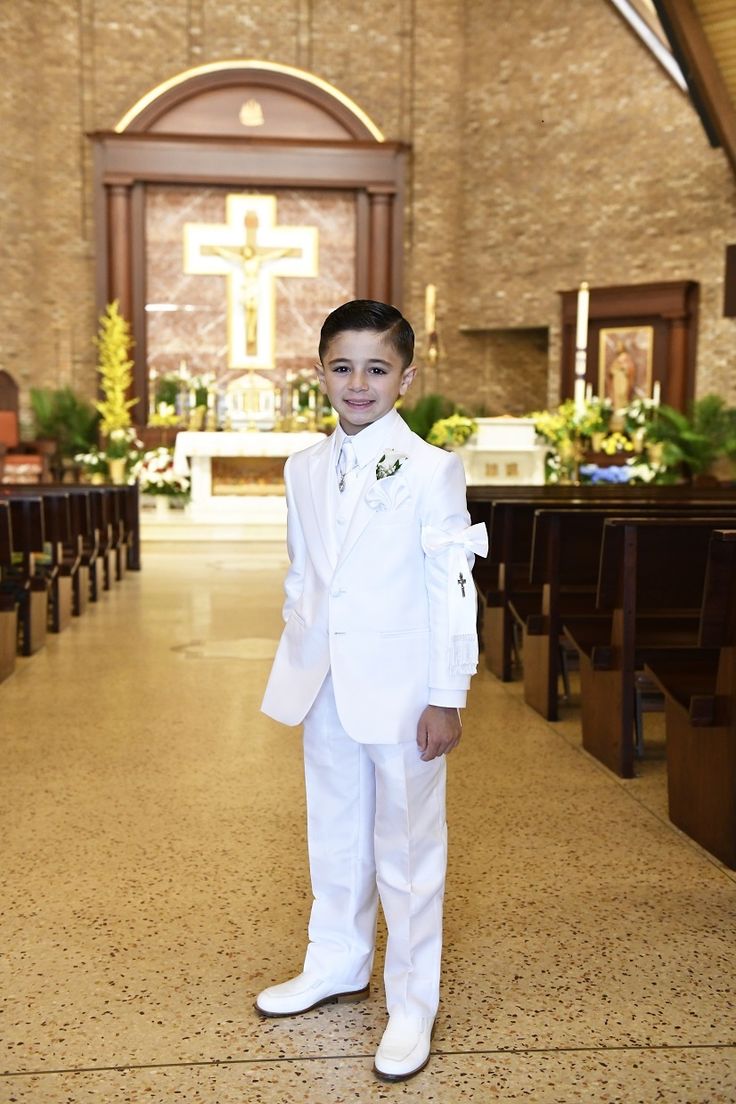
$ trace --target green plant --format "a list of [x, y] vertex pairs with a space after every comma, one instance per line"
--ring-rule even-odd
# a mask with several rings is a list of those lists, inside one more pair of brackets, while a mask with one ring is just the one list
[[736, 408], [728, 407], [721, 395], [709, 394], [696, 401], [692, 408], [692, 422], [694, 430], [711, 443], [717, 455], [724, 455], [730, 458], [736, 458]]
[[46, 388], [31, 388], [30, 396], [36, 435], [42, 438], [49, 438], [56, 441], [59, 453], [64, 457], [72, 457], [76, 452], [89, 450], [96, 443], [98, 424], [98, 414], [91, 403], [78, 397], [68, 386], [57, 390]]
[[397, 409], [411, 430], [423, 439], [426, 440], [434, 424], [456, 412], [455, 404], [445, 397], [438, 394], [429, 394], [422, 397], [411, 407], [400, 405]]
[[155, 390], [155, 403], [157, 408], [162, 404], [169, 406], [175, 407], [181, 386], [181, 380], [179, 376], [173, 375], [167, 375], [157, 380]]
[[696, 428], [687, 415], [668, 406], [659, 406], [653, 420], [646, 430], [646, 442], [648, 446], [655, 445], [659, 446], [660, 464], [667, 469], [679, 469], [687, 478], [706, 472], [714, 462], [719, 452], [714, 442]]

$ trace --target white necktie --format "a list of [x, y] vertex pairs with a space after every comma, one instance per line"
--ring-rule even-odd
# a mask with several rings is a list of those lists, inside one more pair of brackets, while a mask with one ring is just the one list
[[358, 467], [357, 460], [353, 443], [350, 437], [345, 436], [338, 459], [337, 469], [339, 489], [342, 493], [345, 489], [347, 476]]

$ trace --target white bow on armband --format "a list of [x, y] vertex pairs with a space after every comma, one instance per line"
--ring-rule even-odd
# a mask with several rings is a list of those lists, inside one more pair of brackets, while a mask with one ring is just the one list
[[478, 523], [451, 533], [432, 526], [423, 526], [421, 533], [422, 546], [426, 556], [434, 558], [447, 553], [447, 589], [449, 630], [448, 649], [448, 663], [453, 674], [475, 674], [478, 661], [478, 647], [476, 623], [476, 593], [468, 563], [467, 553], [485, 557], [488, 553], [488, 537], [485, 523]]

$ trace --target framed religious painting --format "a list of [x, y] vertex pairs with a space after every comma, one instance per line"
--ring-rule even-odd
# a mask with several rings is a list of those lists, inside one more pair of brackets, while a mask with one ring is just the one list
[[[590, 288], [585, 365], [585, 385], [593, 394], [610, 399], [615, 409], [625, 407], [634, 399], [660, 397], [662, 402], [684, 412], [694, 397], [699, 295], [699, 284], [694, 281], [670, 281], [657, 283]], [[578, 299], [577, 289], [560, 292], [561, 312], [560, 396], [563, 400], [574, 395]]]
[[654, 338], [654, 327], [650, 325], [638, 326], [602, 327], [599, 332], [598, 367], [598, 395], [611, 401], [614, 410], [619, 410], [638, 398], [643, 399], [652, 397], [652, 381]]

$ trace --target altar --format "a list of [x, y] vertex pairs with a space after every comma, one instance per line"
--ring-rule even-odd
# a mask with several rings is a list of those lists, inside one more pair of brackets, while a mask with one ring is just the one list
[[213, 540], [281, 540], [285, 537], [286, 507], [282, 472], [285, 460], [290, 455], [324, 439], [324, 434], [313, 432], [221, 432], [188, 431], [177, 434], [174, 451], [174, 471], [191, 478], [191, 499], [185, 510], [171, 511], [169, 519], [144, 526], [144, 535], [150, 539]]
[[454, 450], [463, 462], [468, 485], [542, 485], [545, 481], [545, 460], [547, 448], [538, 442], [533, 419], [512, 417], [477, 418], [477, 431], [465, 445]]

